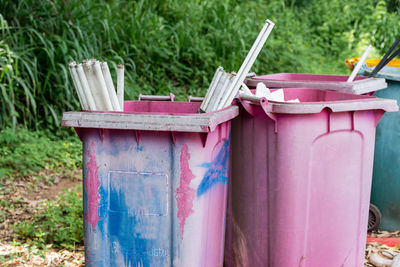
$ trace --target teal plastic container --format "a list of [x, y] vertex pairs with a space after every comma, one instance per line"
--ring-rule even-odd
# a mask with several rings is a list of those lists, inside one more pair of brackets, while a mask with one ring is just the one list
[[[373, 179], [372, 186], [371, 203], [378, 207], [382, 215], [381, 222], [379, 228], [381, 230], [395, 231], [400, 230], [400, 112], [393, 112], [391, 113], [385, 113], [378, 125], [376, 130], [375, 153], [373, 169]], [[400, 101], [400, 68], [386, 66], [374, 77], [385, 78], [388, 85], [387, 89], [376, 91], [374, 95], [380, 98], [388, 98]], [[361, 75], [366, 76], [373, 71], [373, 67], [367, 67], [364, 65], [360, 72]]]

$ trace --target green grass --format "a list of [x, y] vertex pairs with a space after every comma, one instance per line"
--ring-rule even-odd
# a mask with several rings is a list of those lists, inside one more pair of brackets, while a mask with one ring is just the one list
[[84, 233], [83, 234], [82, 191], [82, 187], [77, 187], [73, 190], [65, 191], [60, 194], [55, 201], [46, 201], [43, 205], [33, 216], [32, 221], [23, 221], [15, 225], [14, 228], [15, 233], [21, 238], [27, 241], [29, 245], [34, 245], [40, 248], [48, 248], [50, 244], [54, 247], [64, 248], [72, 250], [74, 249], [76, 245], [83, 245]]
[[[31, 190], [35, 182], [52, 184], [52, 178], [61, 174], [66, 174], [81, 167], [82, 156], [81, 143], [77, 137], [58, 138], [47, 131], [32, 131], [18, 127], [15, 132], [10, 128], [0, 131], [0, 194], [4, 196], [14, 192], [14, 183], [9, 181], [29, 176], [22, 180], [29, 193], [36, 194]], [[12, 226], [18, 238], [31, 246], [46, 249], [50, 247], [63, 248], [73, 250], [75, 246], [83, 244], [82, 187], [78, 187], [73, 190], [63, 192], [54, 200], [47, 201], [33, 213], [30, 220], [22, 221]], [[0, 203], [0, 224], [5, 221], [9, 213], [20, 212], [33, 212], [23, 207], [19, 198], [1, 198]]]
[[81, 166], [81, 144], [78, 138], [69, 137], [61, 139], [50, 139], [51, 133], [40, 131], [29, 131], [23, 128], [19, 128], [14, 132], [9, 128], [0, 131], [0, 178], [12, 178], [17, 176], [21, 177], [38, 172], [45, 169], [55, 170], [59, 168], [74, 170]]
[[78, 109], [78, 99], [73, 89], [67, 68], [68, 61], [94, 57], [108, 61], [114, 73], [116, 63], [126, 64], [126, 99], [135, 99], [138, 94], [166, 94], [171, 91], [182, 100], [188, 95], [204, 95], [214, 71], [219, 64], [228, 70], [237, 71], [248, 50], [256, 37], [265, 19], [269, 18], [276, 22], [276, 26], [252, 70], [262, 74], [276, 72], [347, 73], [343, 60], [360, 54], [370, 41], [377, 49], [373, 52], [377, 57], [386, 51], [399, 33], [398, 20], [398, 0], [382, 1], [361, 0], [357, 1], [281, 0], [266, 1], [210, 0], [200, 1], [196, 0], [134, 1], [77, 0], [61, 1], [24, 0], [16, 1], [7, 0], [0, 3], [0, 96], [0, 127], [16, 127], [20, 124], [32, 129], [47, 129], [58, 133], [62, 111]]

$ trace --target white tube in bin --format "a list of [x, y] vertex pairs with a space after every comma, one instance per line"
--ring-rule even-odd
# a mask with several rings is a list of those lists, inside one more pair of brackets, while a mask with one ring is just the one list
[[99, 88], [100, 94], [103, 100], [103, 102], [105, 105], [106, 110], [112, 111], [116, 111], [118, 110], [114, 110], [113, 105], [112, 105], [110, 96], [108, 92], [107, 86], [104, 79], [100, 64], [100, 62], [96, 60], [95, 62], [94, 60], [93, 67], [95, 80]]
[[76, 67], [76, 71], [78, 75], [82, 88], [88, 104], [89, 110], [98, 110], [95, 103], [94, 98], [91, 91], [90, 87], [83, 68], [82, 64], [77, 64]]
[[206, 95], [200, 107], [200, 110], [204, 111], [207, 110], [207, 107], [210, 102], [210, 101], [213, 96], [215, 89], [220, 78], [224, 70], [223, 69], [221, 66], [219, 66], [216, 71], [211, 82], [209, 87], [206, 93]]
[[117, 67], [117, 96], [119, 103], [121, 111], [125, 110], [124, 109], [124, 65], [120, 64]]
[[369, 45], [364, 52], [360, 59], [357, 63], [347, 81], [348, 82], [353, 82], [354, 79], [360, 69], [367, 57], [372, 47], [373, 46]]
[[89, 109], [85, 95], [77, 73], [76, 68], [75, 69], [76, 63], [74, 62], [70, 62], [69, 65], [69, 69], [73, 82], [74, 85], [77, 92], [78, 97], [82, 108], [84, 110], [89, 110]]
[[110, 98], [112, 106], [114, 111], [122, 111], [122, 109], [120, 107], [119, 100], [118, 100], [114, 85], [112, 79], [109, 68], [107, 62], [101, 62], [101, 68], [106, 85]]
[[256, 39], [256, 40], [250, 50], [233, 81], [223, 99], [218, 107], [220, 109], [230, 105], [241, 85], [253, 64], [260, 51], [268, 37], [273, 28], [275, 24], [271, 20], [266, 20], [266, 22]]
[[106, 104], [104, 103], [104, 99], [102, 96], [101, 91], [96, 81], [94, 70], [92, 66], [93, 64], [91, 60], [87, 60], [83, 65], [83, 69], [91, 92], [93, 96], [94, 101], [96, 105], [97, 110], [107, 110]]

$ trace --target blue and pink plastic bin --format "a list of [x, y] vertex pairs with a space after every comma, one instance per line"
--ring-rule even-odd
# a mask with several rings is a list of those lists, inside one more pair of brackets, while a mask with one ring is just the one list
[[129, 101], [124, 104], [124, 112], [68, 112], [63, 114], [63, 125], [75, 128], [83, 144], [84, 225], [85, 231], [85, 254], [86, 266], [222, 266], [223, 260], [227, 187], [229, 174], [230, 136], [230, 120], [238, 115], [238, 106], [232, 106], [216, 112], [205, 114], [197, 114], [201, 102]]

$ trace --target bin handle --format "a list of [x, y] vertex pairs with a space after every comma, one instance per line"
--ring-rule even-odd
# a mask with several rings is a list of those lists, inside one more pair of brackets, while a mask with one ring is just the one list
[[245, 93], [240, 93], [239, 95], [239, 99], [242, 100], [246, 100], [256, 104], [261, 104], [269, 101], [264, 97], [258, 97], [254, 95], [250, 95]]
[[257, 76], [255, 72], [251, 72], [247, 74], [246, 77], [246, 78], [250, 78], [255, 77]]
[[188, 96], [188, 102], [202, 102], [204, 99], [204, 97], [200, 97]]
[[250, 115], [255, 116], [257, 113], [252, 104], [256, 104], [259, 105], [267, 116], [274, 121], [275, 125], [275, 133], [278, 133], [277, 118], [275, 114], [271, 112], [272, 110], [272, 106], [265, 97], [257, 97], [253, 95], [249, 95], [244, 93], [240, 93], [238, 98], [243, 107]]
[[[378, 64], [370, 74], [369, 77], [373, 77], [374, 76], [386, 65], [395, 57], [400, 53], [400, 48], [393, 52], [393, 51], [400, 42], [400, 36], [399, 36], [396, 41], [395, 41], [387, 52]], [[393, 54], [390, 53], [394, 52], [393, 53]]]
[[147, 95], [139, 94], [138, 100], [141, 101], [146, 101], [144, 100], [151, 101], [169, 101], [174, 102], [175, 98], [175, 95], [171, 93], [170, 92], [169, 96], [150, 95]]
[[272, 116], [271, 111], [272, 111], [272, 107], [266, 97], [258, 97], [254, 95], [249, 95], [245, 93], [241, 93], [240, 95], [239, 93], [239, 100], [245, 108], [250, 114], [254, 115], [252, 111], [252, 109], [248, 108], [248, 103], [245, 103], [243, 100], [250, 102], [252, 104], [256, 104], [261, 106], [265, 113], [273, 119], [275, 119], [275, 116]]

